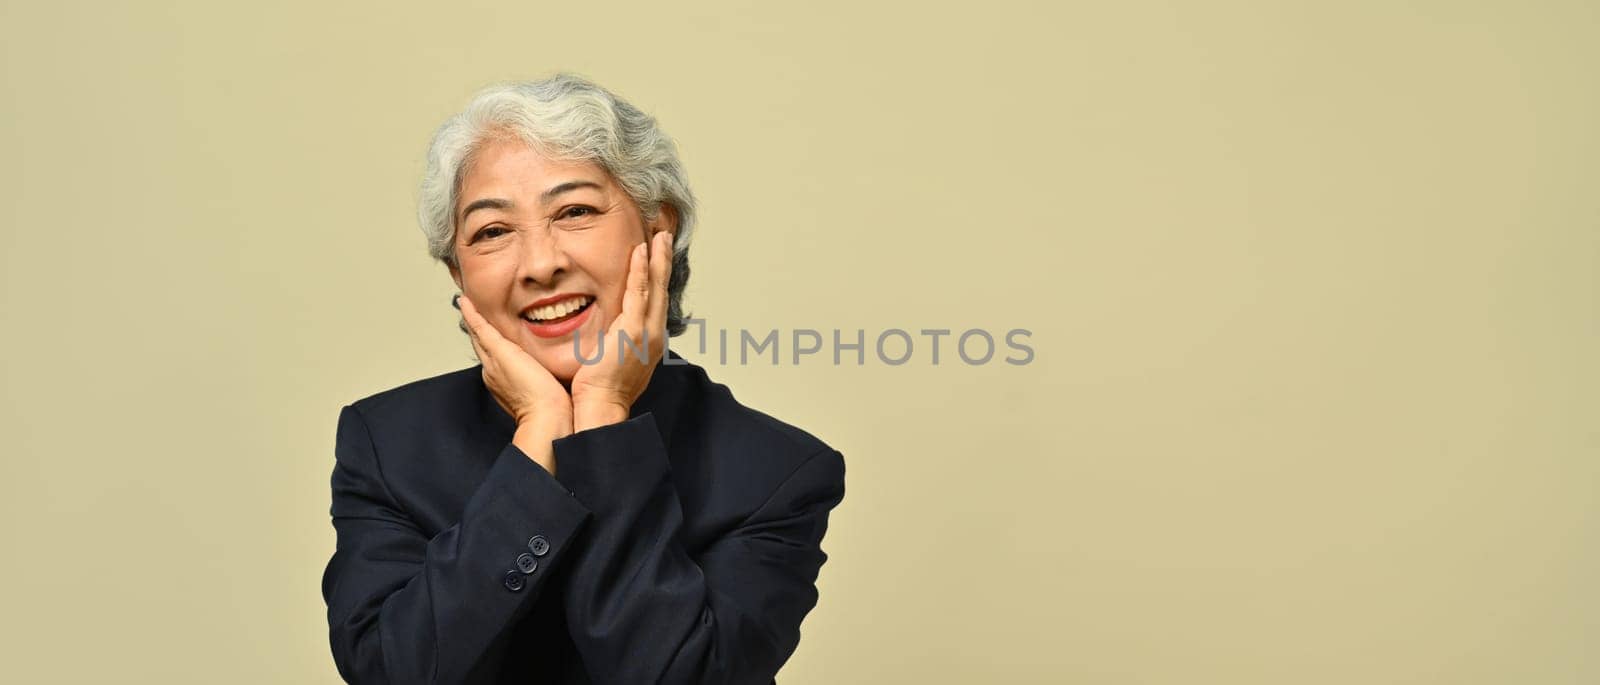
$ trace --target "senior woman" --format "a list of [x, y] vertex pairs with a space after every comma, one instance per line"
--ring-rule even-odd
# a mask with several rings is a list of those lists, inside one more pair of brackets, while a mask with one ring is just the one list
[[666, 349], [667, 338], [686, 329], [682, 306], [695, 204], [673, 144], [651, 117], [589, 81], [562, 73], [547, 79], [488, 88], [438, 130], [429, 149], [418, 214], [432, 255], [445, 264], [460, 293], [455, 299], [480, 364], [379, 392], [343, 407], [338, 419], [330, 511], [338, 545], [322, 577], [333, 657], [342, 676], [352, 683], [769, 683], [798, 645], [800, 622], [815, 605], [828, 514], [844, 497], [842, 454], [808, 433], [741, 404], [703, 370]]

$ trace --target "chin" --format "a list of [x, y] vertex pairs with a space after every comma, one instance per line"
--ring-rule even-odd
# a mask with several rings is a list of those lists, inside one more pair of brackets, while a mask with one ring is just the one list
[[552, 375], [563, 385], [570, 388], [571, 383], [576, 374], [578, 364], [573, 362], [570, 369], [555, 368], [551, 370]]
[[537, 361], [549, 371], [556, 379], [564, 384], [569, 384], [581, 365], [576, 359], [571, 356], [570, 350], [566, 350], [565, 354], [557, 355], [554, 359], [543, 357], [536, 357]]

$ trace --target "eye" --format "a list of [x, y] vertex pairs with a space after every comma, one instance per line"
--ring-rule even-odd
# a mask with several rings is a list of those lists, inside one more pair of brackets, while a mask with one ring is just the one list
[[563, 210], [558, 218], [579, 218], [592, 215], [596, 213], [595, 209], [591, 207], [582, 205], [574, 205]]
[[475, 234], [473, 238], [474, 242], [480, 239], [496, 237], [502, 232], [510, 232], [504, 226], [490, 226], [482, 229]]

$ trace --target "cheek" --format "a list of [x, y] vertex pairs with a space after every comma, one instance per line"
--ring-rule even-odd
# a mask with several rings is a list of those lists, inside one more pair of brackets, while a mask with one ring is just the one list
[[493, 255], [474, 255], [469, 259], [463, 257], [461, 265], [463, 286], [476, 290], [485, 295], [503, 289], [503, 285], [510, 279], [515, 265], [504, 259], [498, 258]]
[[614, 301], [617, 311], [621, 311], [622, 306], [629, 279], [629, 254], [625, 253], [621, 258], [618, 266], [608, 276], [607, 296]]
[[627, 286], [631, 246], [625, 248], [614, 244], [601, 251], [595, 251], [593, 259], [586, 260], [586, 271], [593, 278], [598, 295], [608, 315], [620, 313], [624, 293]]

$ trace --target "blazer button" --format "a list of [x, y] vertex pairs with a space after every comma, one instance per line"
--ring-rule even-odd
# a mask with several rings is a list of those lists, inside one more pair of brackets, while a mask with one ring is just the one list
[[546, 538], [541, 535], [535, 535], [529, 540], [528, 545], [529, 550], [536, 556], [544, 556], [549, 550], [549, 544]]
[[509, 590], [513, 592], [517, 592], [523, 589], [525, 585], [524, 577], [516, 571], [508, 571], [504, 579], [504, 586]]
[[526, 552], [519, 554], [515, 561], [517, 568], [524, 574], [532, 574], [537, 568], [538, 564], [534, 556]]

